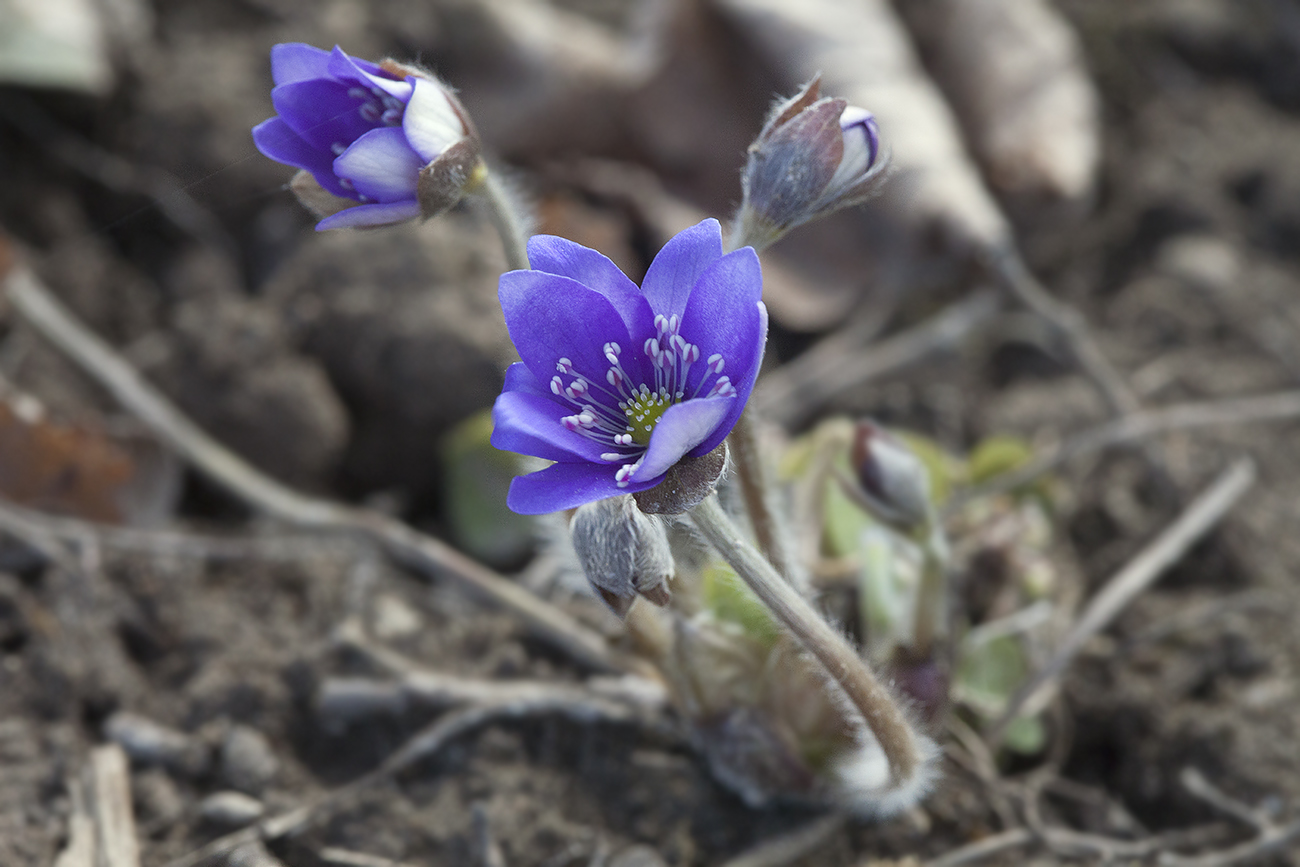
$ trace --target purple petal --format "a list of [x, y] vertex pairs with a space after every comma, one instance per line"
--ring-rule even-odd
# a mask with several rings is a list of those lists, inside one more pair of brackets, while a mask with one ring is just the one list
[[661, 482], [663, 478], [652, 478], [645, 481], [630, 482], [626, 487], [619, 488], [614, 478], [618, 467], [610, 465], [600, 466], [585, 462], [577, 463], [558, 463], [541, 471], [514, 478], [507, 497], [507, 506], [518, 514], [543, 514], [570, 508], [601, 499], [648, 489]]
[[609, 258], [598, 252], [561, 237], [546, 235], [536, 235], [528, 240], [528, 254], [532, 267], [536, 270], [570, 278], [603, 295], [616, 309], [626, 324], [631, 335], [650, 336], [654, 333], [654, 314], [648, 302], [637, 287]]
[[315, 78], [323, 78], [329, 76], [328, 65], [330, 53], [322, 49], [302, 43], [283, 43], [272, 46], [270, 54], [273, 80], [277, 86]]
[[321, 186], [337, 196], [356, 199], [356, 194], [341, 186], [333, 170], [333, 153], [313, 147], [296, 133], [278, 116], [261, 123], [252, 130], [253, 139], [260, 152], [273, 160], [309, 171]]
[[409, 145], [402, 130], [396, 127], [384, 127], [369, 131], [359, 138], [333, 162], [333, 173], [352, 182], [358, 193], [378, 202], [390, 202], [415, 198], [420, 169], [424, 166], [419, 156]]
[[633, 478], [660, 476], [685, 455], [695, 449], [711, 437], [737, 401], [736, 397], [714, 397], [714, 398], [690, 400], [671, 406], [664, 412], [653, 431], [649, 445]]
[[419, 204], [414, 200], [386, 203], [364, 204], [346, 209], [324, 219], [316, 225], [316, 231], [345, 228], [360, 228], [387, 225], [403, 222], [417, 218], [420, 214]]
[[[765, 334], [759, 310], [762, 288], [761, 268], [756, 253], [747, 247], [731, 253], [713, 263], [698, 280], [683, 313], [681, 326], [683, 338], [699, 346], [702, 362], [717, 352], [725, 359], [724, 373], [739, 390], [743, 378], [756, 372], [761, 357]], [[692, 394], [706, 373], [705, 364], [694, 366], [689, 377], [687, 394]]]
[[606, 466], [612, 466], [601, 459], [601, 454], [610, 450], [610, 445], [596, 442], [566, 428], [560, 422], [560, 418], [573, 414], [576, 410], [551, 399], [524, 392], [507, 391], [498, 396], [493, 408], [493, 430], [490, 443], [498, 449], [531, 455], [549, 460], [570, 462], [582, 460]]
[[424, 79], [413, 78], [414, 88], [402, 120], [402, 128], [410, 144], [426, 164], [431, 162], [449, 146], [465, 136], [465, 128], [442, 87], [438, 83]]
[[404, 102], [410, 98], [412, 91], [411, 85], [405, 80], [396, 80], [388, 76], [378, 65], [358, 58], [353, 58], [336, 45], [328, 61], [328, 72], [343, 80], [357, 81], [367, 86], [377, 86], [389, 94]]
[[536, 395], [548, 399], [553, 399], [548, 386], [539, 381], [524, 364], [517, 362], [511, 364], [507, 369], [504, 379], [503, 392], [521, 392]]
[[689, 453], [689, 457], [698, 457], [708, 453], [718, 446], [735, 425], [743, 411], [752, 391], [761, 365], [765, 347], [768, 327], [768, 315], [766, 307], [762, 302], [758, 302], [759, 324], [757, 330], [760, 334], [755, 351], [755, 357], [750, 370], [743, 378], [732, 377], [732, 384], [738, 390], [730, 408], [713, 434]]
[[348, 95], [348, 86], [337, 81], [314, 79], [279, 86], [272, 90], [272, 100], [277, 112], [295, 132], [313, 146], [328, 151], [336, 150], [340, 153], [355, 140], [378, 125], [365, 119], [358, 110], [365, 102]]
[[722, 255], [721, 229], [717, 220], [707, 219], [673, 237], [658, 253], [648, 269], [642, 284], [642, 290], [655, 313], [667, 316], [682, 315], [686, 307], [688, 297], [701, 274]]
[[[640, 346], [634, 348], [626, 326], [610, 302], [598, 293], [568, 278], [535, 271], [511, 271], [500, 276], [499, 297], [509, 333], [523, 361], [539, 382], [549, 383], [556, 372], [558, 359], [568, 358], [579, 373], [591, 380], [594, 388], [607, 389], [606, 372], [610, 368], [602, 347], [608, 342], [616, 342], [622, 347], [625, 366], [639, 355]], [[592, 395], [596, 400], [612, 407], [617, 401], [606, 394]], [[636, 367], [627, 369], [630, 376], [638, 376], [639, 360]], [[564, 376], [566, 386], [572, 377]]]

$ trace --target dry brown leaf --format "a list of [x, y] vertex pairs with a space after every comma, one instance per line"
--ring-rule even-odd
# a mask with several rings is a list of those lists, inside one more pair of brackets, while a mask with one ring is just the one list
[[103, 431], [52, 421], [35, 398], [8, 390], [0, 399], [0, 495], [22, 506], [104, 523], [149, 524], [160, 520], [170, 512], [175, 498], [177, 479], [175, 464], [161, 455], [158, 448], [121, 436], [114, 437]]
[[1044, 0], [906, 0], [898, 6], [911, 27], [934, 74], [963, 123], [973, 151], [984, 166], [989, 183], [1002, 194], [1027, 204], [1060, 200], [1077, 203], [1087, 199], [1094, 184], [1101, 149], [1097, 95], [1083, 63], [1082, 51], [1072, 27]]

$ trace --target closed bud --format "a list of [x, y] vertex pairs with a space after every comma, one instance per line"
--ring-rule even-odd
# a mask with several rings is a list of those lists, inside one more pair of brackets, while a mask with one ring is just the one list
[[852, 466], [855, 471], [856, 491], [868, 509], [880, 519], [906, 532], [915, 532], [929, 525], [932, 515], [929, 474], [924, 464], [901, 439], [871, 422], [861, 422], [856, 426], [851, 453]]
[[873, 114], [839, 99], [819, 96], [820, 78], [814, 78], [796, 96], [775, 104], [762, 131], [750, 146], [743, 176], [743, 202], [737, 218], [737, 245], [750, 245], [762, 250], [795, 226], [866, 200], [874, 191], [889, 161], [881, 155], [879, 128]]
[[593, 589], [617, 616], [624, 617], [636, 596], [640, 595], [659, 606], [667, 605], [671, 597], [668, 582], [674, 574], [673, 558], [664, 526], [656, 519], [642, 513], [630, 494], [583, 504], [576, 510], [570, 525], [572, 542], [586, 576]]

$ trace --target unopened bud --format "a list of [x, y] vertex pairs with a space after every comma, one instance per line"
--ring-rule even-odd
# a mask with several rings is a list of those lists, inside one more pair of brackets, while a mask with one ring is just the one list
[[642, 513], [630, 494], [581, 505], [576, 511], [570, 525], [572, 542], [587, 578], [593, 589], [619, 617], [625, 616], [636, 596], [640, 595], [659, 606], [667, 605], [671, 597], [668, 582], [674, 573], [673, 559], [665, 528], [659, 520]]
[[866, 200], [874, 191], [888, 161], [881, 156], [879, 129], [873, 114], [838, 98], [819, 97], [820, 78], [815, 78], [793, 97], [775, 104], [762, 131], [748, 149], [748, 159], [743, 175], [743, 201], [738, 217], [738, 243], [760, 249], [774, 242], [794, 226]]
[[901, 439], [871, 422], [860, 422], [855, 429], [851, 457], [858, 492], [869, 510], [883, 521], [908, 532], [917, 530], [929, 524], [932, 514], [929, 474], [924, 464]]

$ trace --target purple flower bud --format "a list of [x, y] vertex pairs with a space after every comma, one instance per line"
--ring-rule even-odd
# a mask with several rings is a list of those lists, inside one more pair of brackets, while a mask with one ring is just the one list
[[794, 226], [863, 201], [873, 193], [888, 161], [882, 157], [878, 124], [870, 111], [849, 105], [842, 99], [819, 97], [820, 79], [814, 78], [794, 97], [775, 104], [762, 131], [748, 149], [748, 161], [742, 177], [744, 197], [737, 221], [739, 241], [761, 248], [773, 243]]
[[[644, 492], [674, 478], [669, 472], [685, 458], [700, 458], [717, 448], [735, 424], [751, 392], [763, 356], [767, 327], [767, 311], [761, 301], [762, 279], [757, 255], [748, 247], [723, 255], [719, 223], [709, 219], [670, 239], [654, 260], [639, 288], [605, 256], [556, 236], [533, 236], [527, 247], [534, 270], [510, 271], [501, 277], [499, 295], [508, 329], [523, 361], [508, 368], [504, 390], [493, 408], [495, 447], [556, 461], [552, 467], [514, 479], [508, 497], [509, 508], [526, 515], [551, 512], [618, 495]], [[675, 511], [664, 504], [646, 511]]]
[[902, 440], [872, 422], [861, 422], [856, 427], [851, 456], [859, 487], [857, 492], [871, 512], [884, 521], [908, 532], [927, 526], [932, 514], [929, 473], [924, 465]]
[[278, 115], [253, 128], [254, 143], [266, 157], [302, 169], [290, 185], [304, 205], [322, 219], [316, 229], [376, 226], [435, 216], [458, 202], [482, 171], [478, 135], [463, 107], [447, 87], [425, 71], [389, 60], [376, 64], [349, 56], [336, 46], [332, 53], [301, 43], [284, 43], [272, 47], [273, 103]]

